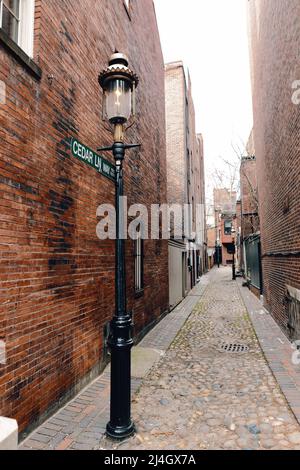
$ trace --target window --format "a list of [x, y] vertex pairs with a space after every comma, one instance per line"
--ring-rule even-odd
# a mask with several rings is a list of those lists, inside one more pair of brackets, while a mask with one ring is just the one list
[[34, 0], [0, 0], [0, 27], [12, 41], [14, 41], [28, 56], [33, 57], [33, 44], [34, 22]]
[[224, 226], [224, 231], [225, 235], [231, 235], [232, 227], [232, 222], [229, 220], [225, 221]]
[[1, 0], [1, 26], [4, 31], [14, 42], [18, 43], [19, 36], [20, 22], [20, 0]]
[[143, 248], [143, 244], [144, 240], [140, 238], [139, 238], [134, 242], [135, 244], [134, 254], [135, 258], [135, 292], [138, 293], [142, 291], [144, 286], [143, 281], [143, 255], [144, 257]]

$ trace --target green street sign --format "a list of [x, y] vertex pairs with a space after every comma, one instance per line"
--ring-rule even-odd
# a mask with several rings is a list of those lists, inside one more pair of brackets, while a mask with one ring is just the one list
[[76, 139], [72, 137], [71, 144], [72, 155], [79, 160], [83, 162], [97, 170], [97, 172], [108, 178], [113, 181], [115, 181], [116, 172], [115, 171], [115, 166], [101, 156], [97, 154], [92, 150], [88, 147], [81, 143]]

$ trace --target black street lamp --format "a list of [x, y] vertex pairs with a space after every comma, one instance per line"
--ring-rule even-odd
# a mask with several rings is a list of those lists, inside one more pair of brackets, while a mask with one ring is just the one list
[[231, 231], [232, 235], [233, 251], [232, 274], [232, 280], [236, 280], [236, 276], [235, 259], [235, 237], [236, 231], [233, 226]]
[[220, 253], [221, 249], [219, 237], [216, 242], [216, 247], [217, 261], [217, 265], [219, 269], [220, 267]]
[[113, 439], [122, 440], [134, 434], [135, 428], [131, 418], [131, 349], [133, 344], [132, 335], [132, 316], [127, 312], [126, 299], [125, 247], [124, 234], [123, 208], [119, 199], [123, 196], [123, 161], [125, 157], [125, 149], [136, 147], [140, 145], [125, 145], [124, 140], [125, 124], [134, 113], [135, 103], [135, 90], [138, 84], [138, 77], [128, 67], [128, 60], [126, 56], [117, 52], [111, 56], [108, 67], [99, 74], [99, 82], [104, 94], [103, 117], [109, 121], [114, 127], [114, 142], [112, 146], [98, 149], [100, 151], [112, 151], [115, 160], [116, 168], [115, 194], [116, 200], [116, 247], [115, 296], [115, 314], [110, 324], [110, 332], [108, 343], [111, 353], [111, 386], [110, 419], [106, 429], [107, 436]]

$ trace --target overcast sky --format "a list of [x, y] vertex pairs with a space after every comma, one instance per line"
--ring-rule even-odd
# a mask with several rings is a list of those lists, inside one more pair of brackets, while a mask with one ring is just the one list
[[218, 157], [222, 156], [228, 159], [235, 159], [234, 153], [231, 146], [232, 142], [241, 146], [241, 141], [246, 143], [252, 127], [252, 111], [247, 27], [246, 0], [154, 0], [155, 4], [165, 62], [182, 60], [190, 72], [192, 83], [193, 96], [196, 113], [196, 130], [204, 135], [206, 172], [209, 176], [212, 166], [222, 164]]

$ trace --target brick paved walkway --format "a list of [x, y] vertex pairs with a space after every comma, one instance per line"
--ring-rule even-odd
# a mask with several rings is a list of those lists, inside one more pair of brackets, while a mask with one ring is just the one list
[[[295, 417], [299, 411], [298, 405], [299, 367], [291, 364], [291, 346], [270, 316], [263, 311], [259, 302], [245, 289], [231, 280], [231, 269], [221, 268], [202, 278], [201, 282], [181, 304], [146, 336], [136, 349], [159, 352], [163, 355], [143, 380], [138, 376], [133, 378], [133, 415], [138, 431], [136, 436], [120, 444], [111, 443], [104, 437], [105, 427], [109, 417], [109, 373], [108, 369], [66, 406], [42, 425], [20, 445], [20, 449], [54, 449], [58, 450], [93, 449], [288, 449], [300, 449], [300, 427]], [[264, 354], [288, 399], [288, 404], [267, 363]], [[252, 322], [263, 349], [264, 355], [254, 333]], [[238, 345], [243, 349], [240, 353], [234, 351]], [[289, 404], [294, 408], [292, 414]]]
[[[86, 450], [93, 449], [99, 445], [105, 431], [106, 424], [109, 419], [109, 398], [110, 390], [109, 385], [110, 379], [109, 366], [104, 373], [90, 385], [83, 390], [79, 395], [32, 433], [19, 446], [20, 450], [34, 449], [39, 450]], [[200, 283], [191, 292], [187, 298], [168, 315], [142, 340], [137, 349], [141, 348], [147, 353], [150, 348], [163, 354], [168, 348], [198, 302], [208, 284], [210, 274], [202, 278]], [[134, 395], [141, 383], [141, 377], [132, 377], [132, 390]], [[138, 355], [138, 351], [135, 351], [134, 356]]]
[[277, 383], [268, 365], [258, 342], [241, 296], [238, 284], [231, 280], [231, 271], [228, 267], [212, 271], [211, 280], [200, 301], [163, 358], [152, 368], [135, 397], [133, 405], [133, 414], [138, 431], [136, 436], [120, 444], [113, 444], [104, 437], [100, 445], [101, 449], [222, 449], [300, 449], [300, 427]]

